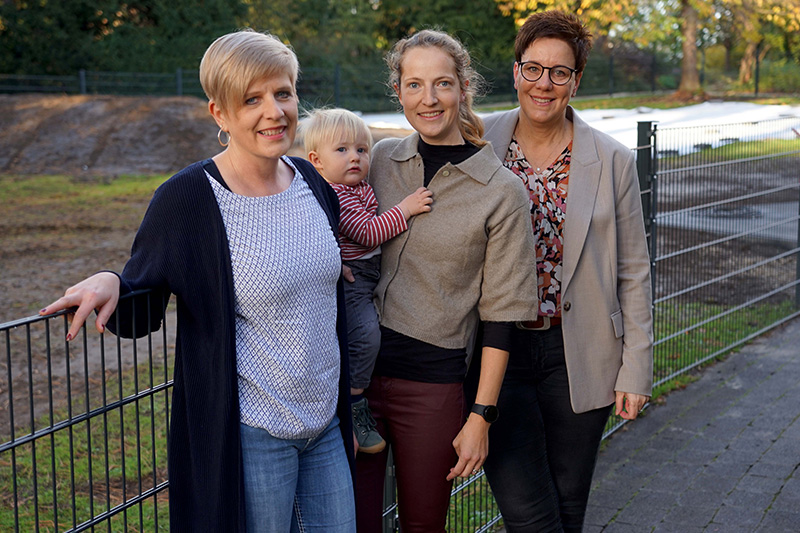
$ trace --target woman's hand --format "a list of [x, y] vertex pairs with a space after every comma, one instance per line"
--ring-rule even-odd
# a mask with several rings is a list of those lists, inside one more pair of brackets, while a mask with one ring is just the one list
[[616, 391], [615, 414], [622, 417], [623, 419], [632, 420], [636, 419], [640, 411], [649, 400], [649, 396], [645, 396], [639, 394]]
[[102, 333], [109, 318], [116, 308], [119, 297], [119, 289], [120, 283], [117, 275], [109, 272], [102, 272], [92, 276], [69, 288], [63, 297], [53, 302], [39, 312], [40, 316], [77, 306], [78, 308], [71, 317], [71, 324], [66, 337], [67, 341], [71, 341], [76, 335], [92, 310], [97, 310], [97, 317], [95, 323], [98, 332]]
[[476, 473], [483, 465], [488, 455], [489, 442], [488, 433], [490, 424], [478, 414], [471, 413], [462, 429], [453, 441], [453, 445], [459, 458], [457, 464], [451, 469], [446, 479], [451, 480], [457, 477], [468, 477]]

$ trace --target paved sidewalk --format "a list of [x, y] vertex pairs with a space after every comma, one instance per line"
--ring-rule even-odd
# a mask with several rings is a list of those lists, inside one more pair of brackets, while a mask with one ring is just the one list
[[624, 428], [611, 437], [605, 450], [600, 454], [584, 529], [585, 533], [696, 532], [800, 532], [800, 318], [794, 320], [748, 345], [724, 361], [706, 369], [698, 380], [683, 390], [669, 394], [664, 405], [650, 406], [642, 418]]

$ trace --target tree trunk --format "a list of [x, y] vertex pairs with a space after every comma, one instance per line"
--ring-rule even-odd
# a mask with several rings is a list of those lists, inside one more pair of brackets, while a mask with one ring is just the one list
[[691, 97], [696, 95], [701, 92], [697, 62], [697, 45], [698, 17], [697, 12], [690, 0], [681, 0], [682, 30], [682, 46], [683, 56], [681, 66], [681, 80], [678, 89], [678, 94], [683, 97]]
[[738, 80], [740, 84], [745, 84], [751, 81], [756, 58], [757, 43], [748, 42], [746, 46], [740, 63]]
[[[751, 81], [753, 75], [758, 45], [757, 41], [758, 35], [756, 24], [751, 17], [753, 13], [743, 10], [735, 10], [736, 17], [740, 20], [742, 38], [746, 40], [745, 49], [740, 63], [738, 80], [740, 84], [745, 84]], [[746, 7], [743, 3], [743, 8]]]

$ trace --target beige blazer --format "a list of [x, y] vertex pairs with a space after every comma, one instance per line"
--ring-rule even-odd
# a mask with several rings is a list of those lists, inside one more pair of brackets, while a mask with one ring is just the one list
[[[592, 128], [568, 106], [566, 115], [574, 123], [574, 132], [564, 233], [562, 296], [562, 326], [572, 408], [577, 414], [614, 403], [616, 391], [651, 395], [653, 369], [653, 328], [649, 261], [635, 161], [632, 151], [609, 136]], [[504, 159], [519, 117], [518, 108], [507, 112], [493, 114], [485, 118], [486, 132], [484, 137], [491, 142], [499, 160]]]

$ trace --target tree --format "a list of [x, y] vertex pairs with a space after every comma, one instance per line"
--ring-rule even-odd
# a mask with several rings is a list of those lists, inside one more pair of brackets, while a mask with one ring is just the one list
[[681, 79], [677, 93], [679, 97], [691, 97], [702, 92], [697, 65], [697, 46], [698, 24], [698, 14], [696, 9], [691, 0], [681, 0], [681, 17], [682, 47], [683, 57], [681, 63]]
[[738, 80], [742, 85], [751, 81], [755, 64], [760, 48], [761, 60], [771, 46], [781, 47], [786, 45], [788, 35], [796, 33], [800, 28], [800, 0], [725, 0], [732, 18], [737, 37], [745, 43], [744, 52], [740, 63]]
[[125, 71], [166, 72], [179, 67], [196, 69], [204, 51], [214, 38], [236, 29], [238, 16], [244, 11], [240, 0], [205, 0], [201, 3], [194, 0], [68, 0], [5, 0], [0, 3], [0, 71], [11, 73], [38, 74], [74, 74], [78, 69]]
[[45, 1], [31, 2], [20, 0], [0, 1], [0, 71], [7, 73], [26, 74], [48, 74], [53, 75], [72, 74], [80, 68], [86, 68], [91, 64], [93, 55], [92, 46], [105, 35], [109, 28], [102, 14], [112, 2], [77, 0], [70, 2]]

